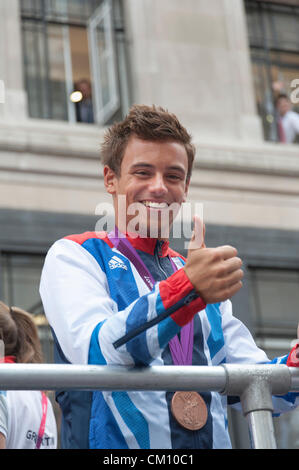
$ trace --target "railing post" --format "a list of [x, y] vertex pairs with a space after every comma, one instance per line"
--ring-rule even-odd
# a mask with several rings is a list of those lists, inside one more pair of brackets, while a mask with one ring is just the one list
[[223, 365], [227, 374], [226, 388], [223, 392], [227, 395], [239, 395], [241, 402], [244, 416], [247, 418], [252, 446], [255, 449], [277, 449], [272, 414], [273, 410], [272, 395], [282, 395], [288, 392], [291, 386], [291, 375], [288, 367], [284, 365], [274, 365], [276, 366], [262, 365], [249, 366], [241, 365]]
[[256, 449], [277, 449], [273, 420], [272, 416], [273, 408], [271, 389], [271, 384], [266, 380], [261, 380], [255, 377], [242, 393], [240, 398], [244, 415], [247, 419], [252, 446]]

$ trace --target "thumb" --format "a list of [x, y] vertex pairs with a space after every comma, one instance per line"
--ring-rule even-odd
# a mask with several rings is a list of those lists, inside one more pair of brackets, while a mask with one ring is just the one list
[[193, 230], [191, 238], [189, 244], [188, 249], [188, 253], [192, 250], [197, 249], [206, 248], [205, 241], [204, 243], [205, 231], [205, 225], [200, 217], [195, 215], [193, 219]]

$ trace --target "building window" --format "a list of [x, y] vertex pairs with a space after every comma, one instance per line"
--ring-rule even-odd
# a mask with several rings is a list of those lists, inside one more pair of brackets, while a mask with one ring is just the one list
[[53, 341], [48, 323], [45, 317], [42, 304], [39, 293], [39, 286], [41, 273], [44, 262], [44, 255], [11, 253], [6, 252], [1, 254], [0, 260], [2, 292], [1, 298], [8, 306], [16, 306], [23, 309], [33, 315], [36, 326], [37, 325], [44, 355], [45, 362], [53, 362]]
[[115, 120], [122, 119], [129, 107], [126, 50], [122, 0], [20, 0], [23, 41], [25, 83], [28, 96], [29, 117], [89, 123], [108, 124]]
[[[296, 332], [299, 319], [298, 315], [299, 295], [299, 270], [251, 267], [249, 269], [253, 303], [253, 317], [256, 343], [265, 351], [270, 359], [287, 354], [296, 342]], [[284, 449], [299, 448], [299, 410], [297, 410], [282, 415], [278, 418], [274, 418], [274, 424], [278, 448]]]
[[273, 357], [277, 355], [286, 353], [289, 349], [296, 335], [299, 319], [298, 315], [299, 295], [299, 269], [297, 270], [252, 267], [249, 268], [252, 291], [254, 328], [256, 340], [267, 349], [268, 354]]
[[[258, 0], [245, 0], [247, 22], [252, 65], [258, 111], [262, 119], [265, 139], [271, 141], [280, 141], [278, 116], [275, 106], [275, 100], [281, 92], [291, 97], [295, 90], [294, 85], [298, 90], [299, 68], [299, 2], [295, 0], [276, 1]], [[293, 100], [293, 111], [299, 112], [298, 100]], [[298, 133], [294, 138], [293, 142], [298, 142]]]

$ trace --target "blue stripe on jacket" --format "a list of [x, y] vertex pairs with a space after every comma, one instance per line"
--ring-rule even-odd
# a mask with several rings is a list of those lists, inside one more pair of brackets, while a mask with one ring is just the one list
[[[115, 253], [105, 241], [96, 238], [92, 238], [84, 242], [81, 246], [85, 249], [93, 256], [98, 263], [101, 269], [106, 275], [109, 287], [111, 298], [115, 301], [118, 306], [118, 310], [122, 312], [125, 308], [139, 297], [139, 292], [131, 267], [130, 263], [126, 257], [119, 253]], [[109, 262], [114, 255], [121, 259], [126, 268], [110, 269]], [[122, 288], [120, 290], [120, 283]]]
[[219, 308], [220, 304], [218, 303], [216, 304], [208, 304], [205, 309], [209, 322], [211, 326], [211, 330], [207, 342], [210, 352], [211, 359], [223, 348], [224, 344], [224, 340], [222, 328], [222, 319], [221, 314]]
[[[96, 391], [93, 394], [90, 423], [89, 440], [90, 438], [90, 448], [95, 449], [122, 449], [129, 448], [116, 421], [110, 409], [105, 400], [102, 392]], [[125, 423], [132, 433], [137, 441], [140, 447], [144, 449], [150, 448], [149, 433], [147, 422], [141, 413], [132, 402], [127, 392], [112, 392], [112, 397], [116, 407]], [[91, 364], [105, 365], [106, 362], [101, 350], [98, 340], [99, 332], [105, 321], [97, 325], [92, 334], [90, 345], [88, 362]]]

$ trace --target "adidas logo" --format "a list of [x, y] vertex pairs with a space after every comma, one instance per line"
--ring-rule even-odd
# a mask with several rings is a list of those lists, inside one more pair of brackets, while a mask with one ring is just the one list
[[108, 263], [110, 269], [121, 268], [127, 270], [127, 267], [121, 259], [114, 255]]

